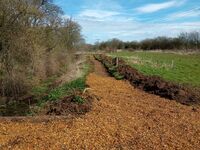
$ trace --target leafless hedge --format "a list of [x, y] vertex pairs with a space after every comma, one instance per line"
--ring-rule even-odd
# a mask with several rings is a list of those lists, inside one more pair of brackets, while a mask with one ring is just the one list
[[48, 0], [0, 0], [0, 95], [3, 96], [17, 97], [27, 92], [29, 88], [33, 84], [41, 79], [51, 76], [57, 73], [62, 65], [73, 61], [73, 54], [79, 45], [84, 42], [80, 34], [81, 28], [78, 24], [71, 19], [62, 19], [63, 11], [59, 7]]
[[124, 42], [118, 39], [113, 39], [103, 42], [98, 43], [100, 42], [95, 43], [94, 48], [93, 46], [94, 49], [109, 50], [123, 49], [132, 50], [164, 50], [183, 51], [200, 51], [200, 32], [189, 32], [191, 33], [184, 32], [186, 33], [182, 33], [177, 37], [173, 38], [165, 37], [159, 37], [151, 39], [146, 39], [139, 42], [135, 41], [128, 42]]

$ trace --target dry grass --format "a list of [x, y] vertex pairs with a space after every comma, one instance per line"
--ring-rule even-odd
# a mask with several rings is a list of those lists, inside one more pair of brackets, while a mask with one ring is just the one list
[[82, 76], [83, 74], [82, 68], [84, 63], [85, 63], [86, 59], [85, 56], [80, 56], [82, 57], [78, 58], [79, 59], [74, 62], [75, 63], [68, 64], [67, 72], [57, 79], [56, 82], [60, 83], [61, 85], [65, 83], [76, 79]]

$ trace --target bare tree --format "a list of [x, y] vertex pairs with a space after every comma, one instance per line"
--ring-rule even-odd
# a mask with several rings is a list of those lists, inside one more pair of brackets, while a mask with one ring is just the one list
[[1, 84], [0, 93], [2, 95], [14, 97], [17, 99], [17, 97], [26, 93], [27, 91], [27, 86], [31, 87], [29, 82], [28, 77], [33, 77], [37, 76], [37, 72], [35, 68], [40, 67], [39, 62], [43, 62], [42, 66], [46, 66], [42, 69], [48, 77], [54, 74], [53, 68], [59, 70], [59, 67], [51, 67], [55, 64], [59, 64], [58, 62], [60, 61], [57, 57], [63, 53], [63, 49], [66, 49], [65, 53], [70, 53], [74, 52], [82, 40], [81, 34], [80, 33], [81, 29], [79, 25], [75, 22], [70, 19], [64, 21], [62, 17], [63, 13], [60, 7], [59, 7], [51, 2], [53, 1], [47, 0], [0, 0], [0, 64], [0, 68], [3, 72], [0, 83]]

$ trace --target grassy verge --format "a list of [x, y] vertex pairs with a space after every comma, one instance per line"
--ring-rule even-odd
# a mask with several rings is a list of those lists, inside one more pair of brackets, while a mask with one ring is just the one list
[[37, 97], [41, 96], [43, 94], [48, 92], [49, 88], [49, 87], [57, 78], [57, 76], [52, 76], [54, 77], [51, 77], [44, 81], [38, 86], [37, 87], [33, 87], [32, 92], [31, 90], [32, 95], [35, 95]]
[[[58, 86], [50, 90], [48, 88], [49, 84], [50, 84], [55, 80], [51, 79], [50, 81], [50, 79], [40, 86], [36, 88], [33, 90], [34, 94], [40, 96], [41, 98], [36, 101], [38, 101], [36, 105], [38, 110], [39, 107], [39, 109], [43, 107], [46, 103], [46, 102], [53, 101], [57, 101], [71, 94], [75, 91], [83, 91], [86, 87], [86, 83], [85, 85], [86, 79], [86, 77], [90, 71], [91, 66], [90, 65], [87, 61], [83, 66], [82, 75], [81, 77], [68, 83], [66, 83], [60, 86]], [[84, 101], [78, 97], [77, 98], [77, 102], [83, 103]], [[32, 112], [28, 115], [32, 115], [35, 113], [33, 112]], [[44, 96], [41, 96], [42, 95]]]
[[116, 56], [121, 57], [126, 61], [132, 66], [139, 70], [141, 72], [147, 75], [155, 75], [160, 76], [165, 79], [169, 81], [174, 81], [172, 82], [190, 85], [197, 87], [200, 87], [200, 77], [199, 79], [200, 71], [200, 54], [184, 55], [168, 53], [145, 52], [119, 52], [117, 53], [110, 53], [111, 56], [116, 57]]
[[115, 78], [115, 79], [120, 80], [124, 79], [124, 76], [119, 74], [117, 71], [117, 67], [112, 65], [108, 63], [103, 61], [100, 57], [99, 55], [96, 55], [94, 56], [95, 58], [96, 59], [102, 63], [103, 63], [103, 64], [106, 68], [110, 74], [111, 75]]

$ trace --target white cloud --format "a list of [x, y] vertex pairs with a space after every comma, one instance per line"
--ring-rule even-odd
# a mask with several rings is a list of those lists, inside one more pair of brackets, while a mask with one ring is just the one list
[[162, 3], [156, 3], [148, 4], [144, 6], [137, 8], [136, 9], [138, 12], [143, 13], [150, 13], [165, 9], [172, 7], [179, 6], [185, 3], [187, 1], [185, 0], [180, 1], [176, 0], [171, 1]]
[[97, 1], [91, 0], [85, 0], [85, 2], [83, 6], [81, 7], [84, 9], [89, 9], [93, 8], [95, 10], [108, 10], [112, 11], [121, 10], [123, 9], [121, 5], [115, 0], [95, 0]]
[[[167, 36], [172, 37], [176, 36], [181, 32], [200, 31], [200, 21], [192, 22], [185, 20], [181, 23], [176, 23], [175, 20], [182, 17], [190, 17], [198, 15], [197, 10], [188, 12], [179, 12], [172, 14], [168, 15], [167, 18], [163, 18], [155, 19], [155, 23], [153, 18], [139, 18], [137, 13], [131, 14], [131, 12], [123, 9], [113, 0], [103, 0], [105, 1], [100, 0], [94, 4], [94, 0], [87, 0], [87, 4], [83, 8], [82, 6], [80, 11], [72, 17], [82, 26], [82, 32], [85, 37], [87, 42], [92, 43], [98, 40], [102, 41], [107, 40], [113, 38], [118, 38], [125, 41], [140, 40], [147, 38], [152, 38], [158, 36]], [[187, 0], [172, 0], [164, 3], [159, 3], [146, 5], [137, 9], [138, 12], [145, 13], [149, 13], [172, 7], [176, 7], [184, 4]], [[170, 19], [175, 21], [169, 21]], [[65, 17], [68, 18], [67, 14]]]
[[115, 12], [113, 9], [113, 11], [101, 9], [84, 9], [86, 10], [82, 10], [76, 17], [77, 20], [93, 21], [97, 21], [101, 22], [108, 21], [116, 22], [119, 21], [124, 22], [128, 22], [136, 20], [137, 19], [133, 16], [128, 15], [122, 12], [116, 10]]
[[126, 22], [116, 21], [115, 22], [111, 21], [103, 21], [101, 22], [92, 20], [88, 21], [84, 20], [79, 20], [78, 22], [80, 23], [83, 28], [83, 33], [86, 37], [87, 42], [92, 43], [94, 43], [98, 39], [101, 41], [107, 40], [113, 38], [118, 38], [125, 41], [137, 40], [141, 40], [147, 38], [152, 38], [158, 36], [167, 36], [172, 37], [176, 36], [181, 32], [200, 31], [200, 22], [193, 22], [173, 23], [145, 23], [130, 21]]
[[200, 18], [200, 8], [194, 8], [196, 9], [192, 9], [188, 11], [175, 13], [171, 14], [166, 18], [169, 20], [173, 20], [183, 18], [184, 18], [198, 17], [199, 16]]
[[85, 10], [80, 13], [79, 16], [82, 17], [95, 18], [100, 19], [108, 17], [112, 17], [113, 16], [121, 14], [118, 12], [113, 11], [99, 10], [91, 10], [93, 9], [89, 10], [90, 9], [86, 10]]

